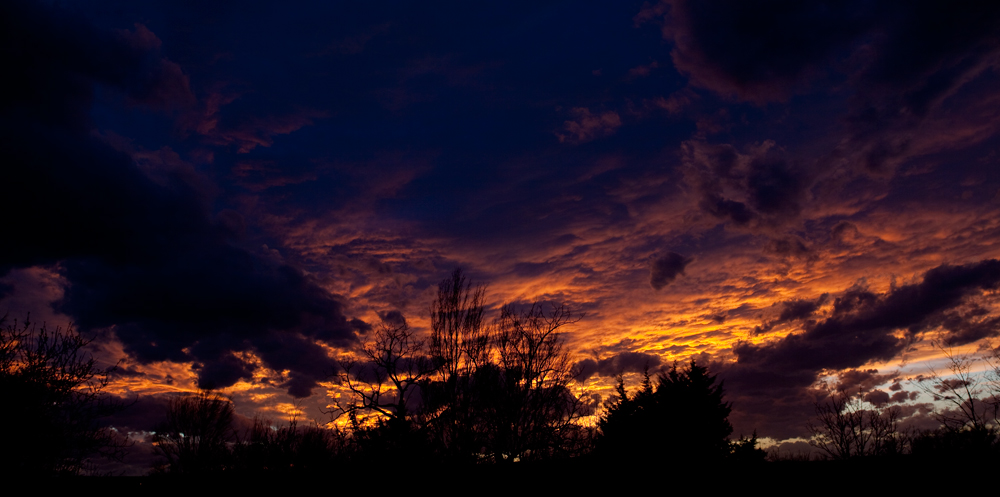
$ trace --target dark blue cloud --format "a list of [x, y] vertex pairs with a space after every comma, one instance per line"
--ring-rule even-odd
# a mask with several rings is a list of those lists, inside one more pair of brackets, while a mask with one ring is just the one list
[[[13, 268], [55, 264], [68, 285], [58, 310], [72, 316], [82, 330], [112, 327], [128, 353], [141, 362], [162, 360], [195, 361], [201, 387], [223, 387], [249, 375], [253, 368], [235, 358], [234, 353], [258, 349], [278, 336], [308, 337], [330, 343], [348, 343], [363, 324], [344, 317], [342, 304], [299, 270], [270, 260], [244, 246], [238, 236], [238, 216], [212, 213], [211, 202], [186, 171], [168, 169], [153, 180], [131, 158], [92, 134], [90, 114], [96, 92], [120, 94], [133, 102], [162, 110], [190, 104], [186, 76], [159, 52], [158, 39], [141, 25], [132, 32], [99, 30], [61, 11], [31, 3], [11, 2], [4, 5], [4, 40], [12, 90], [3, 95], [0, 131], [6, 138], [2, 148], [8, 192], [1, 201], [4, 212], [21, 214], [9, 218], [6, 228], [24, 238], [19, 243], [0, 246], [0, 274]], [[305, 395], [322, 375], [299, 364], [280, 362], [302, 379], [290, 386], [296, 395]], [[323, 350], [311, 343], [314, 356]]]
[[678, 275], [683, 274], [685, 267], [692, 262], [692, 259], [673, 252], [669, 252], [651, 261], [650, 270], [650, 284], [654, 290], [658, 290], [662, 289], [676, 279]]
[[660, 355], [637, 352], [621, 352], [610, 357], [602, 359], [585, 359], [578, 362], [574, 365], [574, 371], [578, 372], [577, 381], [584, 382], [593, 375], [611, 377], [624, 373], [648, 371], [652, 374], [656, 372], [662, 363]]

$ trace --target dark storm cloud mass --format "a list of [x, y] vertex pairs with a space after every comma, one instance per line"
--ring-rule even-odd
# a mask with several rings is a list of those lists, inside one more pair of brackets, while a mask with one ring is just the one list
[[737, 226], [752, 229], [773, 227], [798, 216], [807, 197], [810, 183], [807, 177], [808, 171], [789, 163], [780, 150], [776, 150], [773, 143], [767, 142], [743, 155], [730, 145], [714, 145], [699, 141], [684, 142], [682, 149], [683, 172], [687, 182], [700, 199], [699, 207], [708, 214]]
[[762, 325], [755, 327], [754, 332], [756, 334], [769, 332], [776, 326], [781, 324], [808, 319], [824, 304], [829, 300], [829, 294], [824, 294], [815, 300], [805, 299], [798, 299], [780, 303], [781, 311], [779, 315], [774, 319], [768, 320]]
[[[959, 306], [965, 297], [981, 291], [996, 289], [1000, 283], [1000, 260], [987, 260], [978, 263], [959, 266], [940, 266], [925, 273], [922, 282], [898, 287], [884, 294], [876, 294], [862, 287], [851, 288], [835, 299], [832, 314], [827, 318], [817, 322], [802, 333], [790, 335], [774, 343], [758, 345], [746, 343], [734, 348], [738, 366], [757, 366], [790, 371], [854, 368], [872, 360], [888, 360], [900, 352], [917, 334], [938, 323], [937, 318], [943, 312]], [[905, 331], [905, 337], [897, 337], [893, 333], [898, 330]]]
[[654, 6], [647, 6], [637, 18], [638, 23], [664, 18], [663, 35], [675, 43], [671, 54], [677, 69], [690, 77], [691, 83], [724, 95], [758, 103], [787, 100], [792, 94], [845, 85], [852, 88], [850, 123], [851, 135], [843, 154], [857, 156], [859, 165], [868, 173], [885, 174], [916, 145], [911, 141], [913, 131], [945, 98], [989, 67], [996, 67], [1000, 44], [1000, 6], [994, 2], [895, 1], [800, 2], [784, 0], [745, 2], [730, 0], [666, 0]]
[[786, 0], [743, 2], [736, 0], [668, 0], [657, 6], [648, 6], [636, 20], [645, 21], [665, 15], [664, 35], [674, 41], [673, 58], [678, 69], [690, 75], [694, 83], [722, 93], [759, 101], [785, 98], [811, 80], [824, 76], [830, 62], [848, 59], [855, 51], [864, 49], [866, 55], [857, 61], [861, 66], [846, 66], [851, 70], [860, 71], [866, 80], [896, 89], [906, 89], [906, 98], [921, 108], [983, 62], [998, 46], [1000, 8], [991, 2], [889, 1], [835, 1], [801, 2]]
[[784, 308], [776, 321], [780, 322], [785, 322], [793, 320], [799, 320], [804, 319], [810, 316], [827, 300], [828, 294], [823, 294], [818, 300], [796, 300], [783, 303]]
[[160, 170], [156, 182], [139, 169], [133, 159], [91, 134], [89, 113], [97, 92], [118, 92], [138, 104], [161, 110], [192, 103], [186, 75], [159, 54], [159, 40], [141, 24], [132, 32], [114, 32], [95, 29], [64, 13], [35, 4], [10, 2], [4, 4], [3, 54], [13, 88], [4, 93], [1, 126], [6, 186], [2, 211], [21, 214], [7, 217], [6, 229], [21, 236], [20, 242], [0, 247], [0, 273], [14, 268], [56, 264], [69, 285], [58, 306], [84, 330], [113, 326], [126, 351], [141, 362], [165, 360], [194, 361], [201, 387], [224, 387], [250, 375], [255, 367], [234, 356], [235, 352], [261, 349], [266, 366], [292, 371], [287, 387], [296, 396], [306, 395], [325, 374], [323, 360], [305, 365], [272, 351], [272, 343], [286, 341], [298, 345], [297, 351], [321, 360], [322, 349], [303, 337], [333, 343], [347, 343], [364, 323], [348, 321], [339, 302], [293, 267], [273, 262], [242, 247], [234, 226], [243, 224], [235, 212], [214, 216], [199, 186], [191, 183], [190, 171]]
[[820, 64], [868, 27], [867, 13], [873, 10], [869, 2], [801, 2], [781, 0], [765, 2], [704, 1], [664, 1], [659, 8], [648, 8], [641, 16], [646, 19], [665, 12], [668, 20], [664, 28], [664, 35], [675, 42], [672, 59], [678, 69], [690, 75], [694, 83], [722, 93], [752, 100], [772, 100], [786, 97], [790, 88], [800, 83], [821, 69]]
[[856, 392], [871, 393], [878, 386], [897, 379], [898, 374], [879, 374], [877, 370], [872, 369], [864, 370], [853, 369], [841, 372], [837, 376], [836, 390], [844, 392], [858, 393]]
[[[786, 397], [801, 407], [812, 403], [811, 387], [822, 372], [857, 368], [872, 361], [886, 361], [897, 357], [924, 332], [946, 324], [946, 316], [964, 307], [969, 299], [1000, 287], [1000, 261], [991, 259], [959, 266], [943, 265], [927, 271], [920, 282], [896, 287], [885, 293], [875, 293], [863, 287], [853, 287], [834, 298], [832, 312], [822, 320], [807, 322], [802, 331], [774, 341], [760, 344], [742, 343], [733, 347], [736, 363], [717, 365], [736, 396], [742, 398], [749, 396]], [[799, 302], [786, 303], [782, 314], [789, 318], [812, 315], [818, 302]], [[848, 374], [840, 379], [847, 386], [865, 383], [865, 378], [856, 378]], [[947, 336], [955, 336], [955, 330], [946, 329]], [[769, 412], [765, 405], [760, 405], [761, 413]], [[994, 327], [988, 334], [995, 336], [998, 330]]]
[[653, 289], [660, 290], [675, 280], [679, 274], [683, 274], [685, 267], [692, 262], [692, 259], [673, 252], [669, 252], [664, 255], [657, 257], [651, 262], [650, 269], [650, 284]]

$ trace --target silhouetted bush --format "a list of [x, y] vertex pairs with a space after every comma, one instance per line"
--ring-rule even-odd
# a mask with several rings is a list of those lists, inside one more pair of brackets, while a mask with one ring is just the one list
[[250, 428], [233, 447], [232, 466], [234, 470], [253, 475], [268, 473], [318, 473], [329, 469], [346, 444], [346, 440], [342, 432], [317, 426], [301, 427], [295, 419], [291, 420], [287, 426], [276, 426], [268, 420], [257, 417]]
[[912, 439], [912, 455], [922, 458], [957, 460], [981, 460], [1000, 457], [1000, 438], [995, 429], [990, 426], [975, 428], [969, 428], [965, 427], [958, 429], [943, 427], [937, 430], [923, 432]]
[[343, 432], [318, 426], [301, 427], [294, 417], [285, 427], [256, 416], [249, 428], [241, 432], [235, 428], [236, 415], [234, 403], [228, 398], [218, 393], [202, 392], [174, 399], [168, 406], [167, 420], [156, 432], [153, 440], [155, 449], [164, 459], [153, 473], [191, 476], [228, 474], [258, 477], [290, 473], [303, 474], [318, 474], [326, 471], [338, 460], [351, 451], [351, 442]]
[[232, 401], [218, 393], [203, 392], [174, 399], [169, 404], [166, 422], [156, 430], [153, 440], [156, 451], [165, 458], [165, 463], [158, 468], [158, 472], [193, 475], [221, 472], [231, 468], [233, 463], [232, 445], [238, 440], [233, 425], [235, 413]]
[[728, 456], [729, 461], [739, 464], [758, 464], [767, 461], [767, 452], [759, 447], [756, 432], [755, 430], [750, 437], [741, 436], [738, 440], [735, 440], [730, 443], [730, 452]]

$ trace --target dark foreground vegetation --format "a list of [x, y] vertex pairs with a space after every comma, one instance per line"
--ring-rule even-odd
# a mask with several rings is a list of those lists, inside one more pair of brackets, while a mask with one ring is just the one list
[[[572, 390], [575, 374], [560, 341], [560, 330], [575, 320], [568, 310], [557, 306], [501, 307], [497, 319], [487, 320], [483, 288], [473, 288], [458, 270], [441, 284], [432, 311], [432, 331], [425, 341], [415, 335], [400, 315], [389, 315], [369, 334], [356, 361], [344, 362], [334, 375], [346, 392], [327, 414], [343, 428], [335, 429], [292, 422], [279, 426], [259, 417], [240, 429], [232, 400], [212, 391], [173, 399], [152, 441], [160, 459], [145, 481], [170, 482], [181, 476], [245, 482], [341, 474], [354, 485], [364, 485], [368, 478], [405, 482], [449, 468], [447, 480], [456, 491], [469, 481], [493, 481], [497, 487], [512, 486], [521, 479], [557, 479], [565, 486], [603, 484], [637, 470], [672, 474], [679, 478], [712, 476], [718, 485], [737, 487], [743, 476], [768, 474], [787, 482], [843, 471], [865, 474], [865, 468], [932, 469], [943, 461], [993, 465], [1000, 457], [999, 386], [977, 378], [967, 358], [952, 355], [953, 376], [928, 379], [927, 391], [955, 407], [939, 417], [940, 429], [916, 433], [899, 428], [900, 408], [874, 404], [840, 391], [818, 405], [811, 442], [825, 458], [769, 458], [757, 445], [756, 434], [734, 438], [723, 386], [706, 368], [693, 361], [652, 375], [648, 373], [632, 394], [619, 376], [616, 396], [598, 406]], [[128, 406], [103, 393], [115, 368], [99, 368], [85, 352], [87, 341], [71, 330], [50, 330], [14, 321], [0, 328], [0, 385], [6, 401], [0, 419], [7, 430], [0, 469], [11, 475], [94, 475], [97, 458], [120, 458], [130, 441], [99, 421]], [[596, 426], [580, 420], [597, 414]]]

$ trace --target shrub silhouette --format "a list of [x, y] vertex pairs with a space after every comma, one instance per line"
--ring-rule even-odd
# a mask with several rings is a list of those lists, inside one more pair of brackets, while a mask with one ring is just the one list
[[173, 399], [169, 404], [166, 422], [156, 430], [153, 440], [156, 451], [166, 459], [165, 464], [158, 468], [159, 472], [182, 474], [201, 474], [218, 472], [230, 468], [232, 463], [232, 451], [231, 446], [236, 440], [236, 435], [233, 425], [235, 410], [231, 400], [218, 393], [202, 392]]
[[167, 421], [161, 425], [154, 437], [155, 450], [166, 460], [154, 469], [154, 473], [181, 475], [216, 475], [222, 472], [255, 476], [295, 473], [318, 473], [327, 469], [345, 452], [347, 441], [342, 432], [315, 426], [302, 427], [294, 417], [286, 426], [278, 426], [258, 415], [245, 431], [239, 432], [235, 427], [236, 416], [233, 401], [218, 393], [203, 392], [174, 399], [168, 406]]
[[1000, 441], [995, 430], [991, 427], [954, 429], [953, 427], [943, 426], [936, 430], [926, 431], [913, 437], [912, 444], [912, 455], [922, 458], [971, 461], [970, 460], [986, 461], [1000, 459]]
[[264, 472], [279, 473], [317, 473], [329, 468], [345, 443], [341, 432], [316, 426], [301, 427], [294, 418], [285, 426], [275, 426], [272, 422], [256, 416], [251, 427], [238, 443], [233, 446], [233, 469], [252, 475]]
[[90, 342], [71, 329], [49, 331], [44, 325], [38, 329], [26, 319], [20, 327], [16, 321], [3, 327], [4, 318], [0, 318], [0, 390], [4, 396], [4, 407], [0, 411], [0, 424], [5, 427], [3, 449], [0, 453], [0, 471], [21, 476], [37, 474], [75, 475], [86, 469], [88, 458], [97, 454], [120, 460], [129, 441], [112, 430], [99, 426], [99, 420], [125, 407], [119, 400], [103, 393], [116, 366], [101, 369], [85, 349]]

